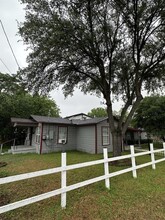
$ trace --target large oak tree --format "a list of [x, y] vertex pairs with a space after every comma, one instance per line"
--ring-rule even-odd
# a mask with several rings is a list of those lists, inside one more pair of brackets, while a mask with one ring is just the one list
[[[151, 90], [164, 86], [165, 30], [165, 0], [61, 0], [21, 0], [21, 2], [26, 4], [26, 21], [20, 25], [19, 32], [25, 43], [29, 46], [32, 51], [27, 60], [29, 64], [20, 74], [27, 83], [30, 90], [46, 92], [62, 84], [65, 95], [73, 93], [75, 87], [79, 87], [84, 92], [92, 92], [103, 95], [106, 103], [110, 127], [113, 139], [113, 151], [115, 156], [121, 154], [121, 146], [122, 138], [135, 111], [142, 99], [142, 89]], [[114, 100], [122, 99], [124, 103], [119, 121], [114, 121], [112, 104]], [[129, 114], [124, 122], [125, 116], [129, 109]]]

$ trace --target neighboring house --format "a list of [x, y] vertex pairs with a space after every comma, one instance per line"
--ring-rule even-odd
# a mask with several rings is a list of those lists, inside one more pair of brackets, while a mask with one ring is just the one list
[[137, 128], [139, 129], [128, 127], [128, 128], [125, 134], [124, 143], [125, 146], [133, 145], [137, 144], [140, 148], [141, 144], [146, 144], [146, 143], [148, 144], [154, 140], [157, 140], [158, 142], [158, 137], [154, 136], [150, 134], [143, 130], [145, 129], [141, 128]]
[[145, 140], [149, 139], [149, 133], [148, 135], [146, 131], [143, 130], [145, 129], [142, 129], [141, 134], [141, 140]]
[[134, 128], [130, 127], [128, 127], [126, 133], [125, 132], [124, 144], [127, 145], [136, 144], [140, 143], [141, 137], [141, 132], [143, 132], [139, 129]]
[[31, 115], [30, 119], [15, 118], [11, 118], [14, 127], [27, 127], [27, 134], [24, 146], [12, 146], [12, 153], [21, 152], [31, 152], [44, 153], [61, 151], [72, 150], [76, 150], [85, 152], [93, 154], [102, 153], [104, 147], [107, 147], [109, 152], [112, 152], [112, 139], [111, 134], [109, 130], [109, 125], [106, 117], [100, 118], [92, 118], [89, 116], [82, 113], [80, 114], [74, 115], [64, 118], [56, 118], [52, 117]]
[[83, 113], [78, 113], [80, 114], [77, 114], [65, 117], [65, 118], [70, 120], [75, 119], [83, 120], [86, 119], [91, 119], [92, 117]]

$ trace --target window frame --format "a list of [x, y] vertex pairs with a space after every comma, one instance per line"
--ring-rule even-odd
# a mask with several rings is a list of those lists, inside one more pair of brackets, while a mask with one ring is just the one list
[[61, 126], [58, 126], [58, 130], [57, 143], [59, 144], [63, 144], [59, 142], [60, 138], [59, 134], [60, 136], [60, 128], [66, 128], [66, 137], [65, 141], [66, 139], [65, 145], [68, 141], [68, 126], [63, 125], [59, 125]]
[[[109, 146], [110, 144], [110, 130], [109, 126], [102, 126], [101, 129], [102, 145], [103, 146]], [[103, 135], [103, 132], [104, 128], [108, 129], [108, 135]], [[107, 138], [108, 142], [109, 143], [104, 143], [104, 137], [109, 137]]]

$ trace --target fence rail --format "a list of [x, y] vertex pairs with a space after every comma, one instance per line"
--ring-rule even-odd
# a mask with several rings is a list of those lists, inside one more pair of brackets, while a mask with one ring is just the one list
[[4, 144], [9, 143], [13, 141], [14, 141], [14, 146], [15, 144], [15, 142], [16, 138], [9, 140], [2, 143], [1, 142], [0, 149], [0, 154], [2, 154], [3, 146]]
[[[67, 165], [66, 158], [66, 153], [62, 153], [61, 162], [61, 167], [44, 170], [23, 174], [12, 176], [10, 177], [0, 178], [0, 184], [5, 184], [13, 182], [27, 179], [45, 175], [61, 172], [61, 188], [56, 190], [55, 190], [42, 194], [29, 198], [0, 207], [0, 213], [2, 213], [13, 210], [17, 208], [43, 200], [57, 195], [61, 194], [61, 207], [64, 208], [66, 207], [66, 193], [72, 190], [100, 181], [105, 180], [105, 187], [110, 190], [110, 178], [132, 171], [133, 177], [137, 179], [137, 170], [151, 165], [152, 169], [156, 169], [156, 165], [157, 163], [165, 161], [165, 143], [163, 143], [163, 148], [158, 150], [153, 150], [153, 144], [150, 144], [150, 151], [145, 152], [135, 153], [134, 146], [130, 146], [131, 154], [112, 158], [108, 158], [108, 153], [106, 148], [103, 149], [103, 153], [104, 159], [76, 164], [72, 165]], [[67, 179], [66, 177], [67, 171], [84, 167], [93, 166], [100, 164], [104, 164], [104, 175], [87, 180], [68, 186], [67, 185]], [[126, 159], [131, 158], [132, 167], [111, 173], [109, 171], [109, 162]], [[141, 156], [148, 155], [149, 153], [151, 156], [151, 161], [144, 164], [136, 165], [136, 157]], [[155, 160], [155, 153], [162, 152], [164, 153], [164, 157], [158, 160]]]

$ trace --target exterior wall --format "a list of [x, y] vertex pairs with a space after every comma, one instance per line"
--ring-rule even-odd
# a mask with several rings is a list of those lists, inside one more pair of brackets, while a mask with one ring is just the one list
[[61, 151], [74, 150], [76, 149], [76, 131], [75, 127], [71, 126], [66, 126], [67, 128], [67, 140], [66, 144], [59, 144], [58, 141], [58, 125], [43, 124], [43, 132], [42, 149], [42, 153], [55, 152]]
[[[102, 141], [102, 135], [101, 130], [102, 132], [102, 127], [106, 126], [110, 126], [109, 125], [106, 121], [100, 123], [95, 126], [96, 125], [88, 125], [79, 127], [77, 126], [67, 126], [68, 130], [67, 143], [65, 144], [59, 144], [58, 141], [58, 125], [54, 125], [46, 124], [43, 125], [43, 132], [42, 149], [42, 153], [56, 152], [72, 150], [76, 150], [93, 154], [95, 154], [96, 149], [96, 141], [97, 143], [97, 153], [103, 153], [103, 149], [104, 147], [108, 148], [108, 152], [112, 152], [113, 148], [112, 147], [112, 136], [110, 132], [110, 144], [105, 146], [103, 146]], [[35, 131], [33, 135], [32, 136], [32, 146], [36, 146], [37, 153], [40, 153], [40, 144], [36, 143], [35, 140], [36, 132], [36, 128]], [[49, 138], [49, 132], [53, 133], [53, 137]], [[97, 135], [95, 135], [96, 129], [97, 131]]]
[[72, 150], [76, 150], [76, 127], [72, 126], [68, 126], [68, 127], [67, 143], [65, 144], [57, 144], [57, 148], [60, 149], [56, 151], [59, 151], [63, 150], [65, 151]]
[[85, 126], [77, 127], [77, 150], [80, 151], [81, 151], [93, 154], [95, 153], [95, 125], [90, 125], [92, 126]]
[[105, 126], [109, 127], [109, 123], [105, 120], [106, 121], [101, 122], [95, 126], [97, 126], [97, 153], [103, 153], [103, 149], [105, 146], [108, 150], [108, 152], [112, 152], [113, 151], [112, 140], [112, 135], [110, 131], [110, 143], [111, 144], [107, 145], [104, 146], [102, 142], [102, 127], [106, 127]]

